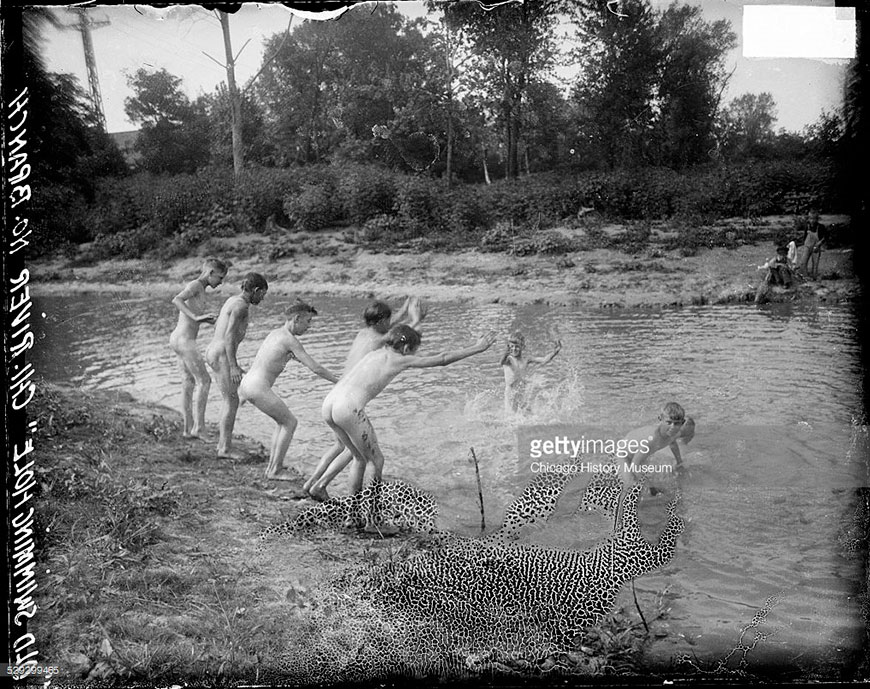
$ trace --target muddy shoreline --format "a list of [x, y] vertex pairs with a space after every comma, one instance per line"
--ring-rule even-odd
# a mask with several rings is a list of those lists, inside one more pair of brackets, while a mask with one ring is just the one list
[[[134, 293], [163, 293], [195, 277], [207, 251], [233, 263], [227, 283], [236, 285], [245, 272], [261, 272], [269, 279], [271, 295], [329, 294], [334, 296], [395, 298], [411, 294], [434, 301], [495, 302], [520, 305], [534, 303], [587, 308], [659, 308], [752, 302], [762, 273], [756, 268], [774, 254], [773, 235], [786, 221], [770, 219], [754, 243], [735, 242], [731, 247], [699, 248], [692, 256], [679, 249], [667, 249], [668, 232], [654, 232], [647, 248], [636, 254], [601, 248], [555, 256], [538, 255], [522, 256], [468, 249], [448, 252], [415, 251], [412, 244], [381, 253], [355, 245], [344, 231], [290, 234], [282, 237], [281, 246], [289, 246], [292, 257], [272, 258], [277, 239], [259, 234], [214, 240], [195, 255], [166, 261], [152, 259], [89, 261], [85, 246], [77, 257], [41, 259], [31, 263], [32, 280], [43, 295], [111, 291]], [[775, 295], [774, 301], [810, 299], [833, 303], [853, 301], [861, 294], [850, 248], [834, 248], [822, 253], [818, 280], [804, 281], [794, 290]], [[582, 229], [561, 231], [582, 241]], [[607, 232], [620, 233], [620, 226], [608, 226]]]

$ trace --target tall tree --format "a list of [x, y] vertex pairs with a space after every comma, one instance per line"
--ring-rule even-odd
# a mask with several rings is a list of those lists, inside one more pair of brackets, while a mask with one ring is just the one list
[[681, 168], [707, 160], [709, 152], [715, 148], [714, 126], [721, 93], [728, 79], [725, 69], [725, 56], [736, 44], [736, 36], [726, 20], [704, 21], [700, 5], [679, 5], [674, 1], [662, 14], [658, 24], [658, 35], [662, 50], [656, 104], [658, 112], [654, 132], [658, 146], [656, 163]]
[[588, 164], [605, 163], [608, 167], [637, 165], [643, 162], [644, 146], [655, 118], [653, 102], [657, 89], [659, 69], [663, 56], [656, 32], [657, 18], [646, 0], [623, 0], [616, 12], [612, 3], [598, 0], [591, 3], [573, 6], [572, 19], [578, 28], [577, 45], [571, 56], [583, 67], [572, 90], [572, 99], [575, 106], [578, 141]]
[[257, 92], [266, 109], [268, 124], [286, 162], [316, 162], [335, 155], [368, 160], [373, 154], [372, 127], [389, 125], [426, 78], [426, 57], [421, 53], [426, 43], [416, 26], [391, 6], [378, 5], [375, 9], [361, 8], [350, 10], [338, 21], [307, 21], [296, 27], [287, 41], [277, 35], [267, 41], [266, 53], [276, 57], [265, 68], [257, 85]]
[[208, 120], [200, 104], [192, 104], [181, 89], [181, 80], [164, 69], [151, 71], [141, 68], [128, 78], [128, 83], [134, 95], [125, 99], [125, 111], [131, 122], [140, 123], [140, 132], [136, 142], [136, 149], [142, 156], [139, 166], [153, 173], [171, 173], [192, 172], [209, 162]]
[[445, 18], [448, 23], [465, 31], [469, 37], [476, 55], [480, 89], [489, 96], [490, 105], [498, 112], [506, 155], [506, 176], [516, 178], [520, 173], [519, 156], [522, 127], [522, 106], [528, 87], [553, 65], [556, 53], [555, 33], [560, 3], [541, 0], [527, 0], [522, 3], [501, 4], [486, 12], [478, 3], [450, 3], [445, 6]]
[[767, 153], [775, 138], [775, 134], [773, 126], [776, 120], [776, 108], [774, 99], [770, 93], [765, 92], [760, 94], [744, 94], [732, 100], [722, 112], [718, 120], [718, 139], [723, 153], [729, 158], [753, 158]]

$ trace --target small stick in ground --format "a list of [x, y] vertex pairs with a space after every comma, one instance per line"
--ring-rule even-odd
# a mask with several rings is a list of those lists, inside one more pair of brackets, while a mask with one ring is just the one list
[[634, 600], [637, 610], [640, 616], [645, 629], [648, 634], [650, 630], [647, 623], [638, 601], [636, 592], [635, 587], [634, 579], [632, 579], [631, 583]]
[[481, 516], [481, 533], [485, 532], [485, 517], [484, 506], [478, 461], [472, 446], [470, 449], [471, 456], [474, 462], [478, 493]]

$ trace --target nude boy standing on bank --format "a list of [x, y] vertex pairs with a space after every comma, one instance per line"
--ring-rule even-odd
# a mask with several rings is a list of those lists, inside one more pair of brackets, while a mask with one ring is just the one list
[[286, 321], [284, 325], [270, 332], [261, 345], [249, 371], [244, 375], [238, 390], [240, 400], [250, 402], [277, 423], [273, 434], [268, 465], [265, 474], [267, 479], [286, 480], [290, 478], [284, 467], [284, 460], [297, 426], [297, 420], [285, 404], [271, 388], [290, 360], [296, 360], [321, 377], [333, 383], [338, 382], [338, 377], [313, 359], [306, 351], [297, 338], [308, 331], [313, 317], [317, 312], [313, 307], [302, 301], [298, 301], [285, 311]]
[[247, 331], [250, 305], [258, 305], [267, 294], [268, 286], [266, 279], [258, 273], [247, 273], [241, 286], [241, 294], [229, 298], [224, 304], [217, 319], [213, 338], [206, 351], [206, 361], [213, 371], [223, 400], [223, 406], [219, 426], [218, 457], [238, 458], [231, 453], [232, 433], [239, 404], [238, 387], [244, 374], [237, 360], [237, 350]]
[[223, 261], [212, 257], [205, 259], [199, 278], [188, 283], [171, 301], [179, 312], [177, 324], [169, 339], [170, 346], [178, 357], [182, 376], [182, 389], [181, 404], [183, 420], [183, 437], [202, 438], [205, 426], [205, 412], [211, 380], [202, 357], [196, 345], [196, 340], [201, 323], [215, 324], [217, 314], [205, 312], [205, 302], [206, 288], [215, 289], [221, 285], [227, 273], [228, 267]]

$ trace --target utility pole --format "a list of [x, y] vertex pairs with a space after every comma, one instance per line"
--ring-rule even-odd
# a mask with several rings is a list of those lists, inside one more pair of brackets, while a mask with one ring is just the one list
[[104, 133], [107, 129], [100, 88], [91, 33], [91, 28], [99, 28], [110, 24], [109, 20], [93, 21], [87, 14], [89, 10], [82, 8], [71, 8], [71, 11], [78, 14], [79, 22], [75, 24], [65, 25], [64, 29], [76, 29], [81, 33], [88, 78], [90, 99], [98, 121], [98, 125]]
[[231, 109], [232, 145], [234, 173], [237, 177], [242, 171], [244, 164], [244, 154], [242, 130], [241, 101], [235, 81], [234, 60], [231, 45], [228, 14], [218, 9], [217, 11], [223, 34], [225, 50], [228, 91]]

